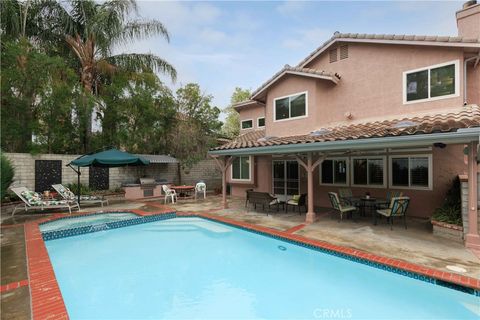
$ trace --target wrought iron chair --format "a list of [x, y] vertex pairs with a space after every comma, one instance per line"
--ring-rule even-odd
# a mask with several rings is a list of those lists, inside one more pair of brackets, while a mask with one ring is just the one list
[[385, 202], [377, 203], [377, 209], [388, 209], [390, 205], [391, 201], [392, 198], [397, 197], [401, 197], [403, 196], [403, 192], [394, 190], [389, 190], [387, 193]]
[[407, 229], [406, 218], [406, 214], [410, 200], [410, 198], [408, 197], [392, 197], [389, 207], [390, 208], [377, 210], [377, 213], [386, 217], [389, 219], [390, 225], [391, 230], [393, 230], [393, 218], [396, 217], [403, 217], [405, 229]]
[[294, 208], [297, 207], [298, 209], [299, 214], [301, 214], [301, 212], [300, 208], [303, 207], [305, 208], [305, 212], [306, 210], [307, 212], [306, 199], [307, 194], [301, 194], [296, 197], [291, 199], [286, 202], [286, 211], [288, 211], [288, 206], [293, 206]]
[[358, 204], [359, 200], [359, 198], [355, 197], [353, 194], [351, 189], [347, 188], [341, 188], [338, 190], [338, 194], [339, 198], [347, 203], [351, 206], [355, 206]]
[[357, 208], [353, 206], [346, 204], [348, 205], [343, 204], [340, 200], [337, 193], [333, 192], [328, 192], [329, 198], [333, 209], [339, 212], [340, 214], [340, 220], [343, 220], [343, 214], [353, 213], [353, 212], [357, 210]]

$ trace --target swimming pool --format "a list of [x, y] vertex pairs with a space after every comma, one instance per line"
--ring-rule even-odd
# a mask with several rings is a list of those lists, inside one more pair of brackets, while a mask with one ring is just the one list
[[380, 319], [398, 319], [479, 318], [479, 297], [378, 269], [286, 242], [199, 218], [176, 218], [122, 228], [53, 240], [45, 242], [70, 318], [75, 319], [166, 318], [170, 319], [203, 318], [270, 318], [323, 319], [327, 318]]
[[101, 225], [107, 223], [121, 221], [131, 219], [138, 218], [139, 216], [135, 214], [127, 212], [109, 212], [107, 213], [102, 213], [86, 215], [80, 215], [82, 216], [63, 218], [59, 219], [40, 224], [39, 228], [41, 232], [47, 232], [63, 230], [77, 228], [86, 226], [90, 226]]

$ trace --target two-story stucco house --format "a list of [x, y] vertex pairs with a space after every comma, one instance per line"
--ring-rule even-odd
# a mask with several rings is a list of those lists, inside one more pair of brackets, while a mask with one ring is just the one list
[[470, 0], [456, 13], [458, 36], [429, 36], [338, 33], [295, 66], [287, 65], [258, 88], [251, 96], [250, 100], [234, 105], [241, 118], [241, 134], [236, 140], [209, 151], [222, 167], [224, 184], [229, 183], [232, 196], [244, 197], [247, 189], [269, 192], [285, 199], [297, 194], [307, 193], [308, 204], [307, 223], [315, 220], [315, 207], [330, 206], [328, 192], [348, 187], [356, 194], [370, 193], [377, 196], [385, 196], [388, 190], [400, 190], [411, 199], [408, 215], [430, 217], [436, 207], [440, 206], [453, 178], [462, 174], [469, 175], [469, 228], [466, 241], [467, 246], [480, 248], [477, 221], [477, 150], [480, 130], [480, 4]]

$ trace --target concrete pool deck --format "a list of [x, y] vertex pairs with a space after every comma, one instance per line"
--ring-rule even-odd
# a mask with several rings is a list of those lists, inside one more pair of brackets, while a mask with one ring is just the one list
[[[268, 215], [245, 208], [243, 199], [229, 198], [230, 209], [221, 209], [221, 197], [210, 196], [205, 200], [189, 200], [167, 205], [180, 213], [207, 213], [213, 216], [223, 217], [288, 233], [300, 235], [314, 240], [318, 240], [341, 246], [373, 253], [377, 255], [396, 259], [443, 271], [453, 272], [445, 267], [451, 265], [462, 267], [468, 271], [458, 274], [480, 279], [480, 259], [461, 244], [433, 236], [430, 223], [423, 220], [409, 219], [407, 231], [401, 224], [395, 225], [392, 232], [384, 220], [374, 227], [369, 217], [358, 219], [357, 223], [350, 220], [338, 221], [338, 217], [330, 214], [328, 209], [320, 209], [319, 219], [312, 225], [304, 225], [304, 214], [278, 212], [273, 212]], [[18, 286], [14, 285], [27, 279], [27, 272], [25, 252], [24, 223], [51, 216], [49, 213], [24, 214], [20, 213], [13, 217], [3, 216], [1, 232], [2, 257], [1, 284], [3, 288], [1, 295], [2, 319], [24, 319], [30, 317], [30, 305], [29, 286]], [[133, 201], [115, 200], [107, 207], [84, 207], [81, 212], [103, 211], [124, 209], [128, 210], [139, 209], [146, 212], [153, 212], [165, 207], [162, 200]]]

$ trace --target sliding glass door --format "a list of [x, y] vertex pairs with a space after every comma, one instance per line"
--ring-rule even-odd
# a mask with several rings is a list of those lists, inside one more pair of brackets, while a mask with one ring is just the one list
[[287, 160], [273, 160], [272, 166], [273, 174], [273, 193], [281, 200], [286, 200], [292, 198], [293, 195], [299, 194], [299, 169], [297, 161]]

